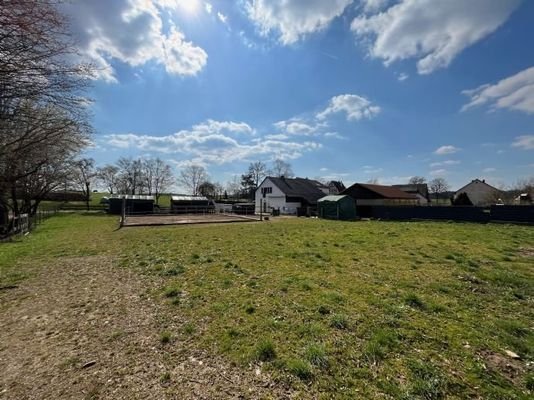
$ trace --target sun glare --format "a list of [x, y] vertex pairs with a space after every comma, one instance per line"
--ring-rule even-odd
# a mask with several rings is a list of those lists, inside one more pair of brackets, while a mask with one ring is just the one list
[[179, 4], [182, 9], [187, 13], [190, 14], [196, 14], [200, 8], [200, 0], [179, 0]]

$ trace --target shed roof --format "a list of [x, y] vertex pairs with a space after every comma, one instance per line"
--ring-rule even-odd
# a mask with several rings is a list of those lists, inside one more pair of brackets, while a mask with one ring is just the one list
[[405, 192], [397, 188], [390, 186], [371, 184], [355, 183], [344, 191], [341, 193], [345, 194], [349, 194], [354, 189], [362, 188], [375, 193], [378, 197], [388, 199], [407, 199], [412, 200], [417, 199], [415, 195]]
[[346, 195], [328, 195], [318, 200], [318, 202], [322, 202], [327, 201], [336, 202], [346, 197], [349, 197]]
[[150, 195], [127, 195], [119, 194], [115, 195], [115, 194], [111, 196], [110, 199], [120, 199], [124, 198], [128, 200], [149, 200], [154, 201], [155, 199], [155, 197]]
[[171, 201], [209, 201], [209, 199], [207, 197], [203, 196], [199, 196], [179, 195], [174, 195], [172, 196], [171, 197]]
[[320, 198], [324, 197], [325, 193], [319, 188], [328, 188], [318, 181], [304, 178], [296, 178], [274, 177], [268, 177], [265, 179], [270, 179], [286, 196], [293, 197], [300, 197], [311, 203], [315, 203]]

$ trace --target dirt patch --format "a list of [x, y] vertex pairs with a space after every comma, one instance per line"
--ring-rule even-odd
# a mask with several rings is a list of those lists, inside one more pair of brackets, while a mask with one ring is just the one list
[[9, 290], [0, 290], [0, 399], [7, 399], [222, 399], [291, 398], [290, 393], [285, 388], [275, 384], [270, 377], [255, 367], [244, 370], [230, 364], [226, 361], [178, 341], [162, 344], [159, 337], [163, 328], [171, 332], [181, 330], [181, 321], [166, 310], [165, 305], [150, 297], [150, 292], [158, 283], [128, 270], [115, 267], [111, 259], [100, 256], [63, 259], [41, 269], [38, 275]]
[[534, 258], [534, 248], [521, 248], [518, 250], [518, 254], [523, 257], [532, 258]]
[[503, 376], [510, 381], [516, 384], [520, 383], [522, 377], [525, 369], [521, 361], [507, 356], [506, 355], [488, 351], [483, 351], [479, 354], [487, 369], [494, 373], [497, 373]]
[[175, 215], [156, 215], [134, 216], [128, 216], [126, 219], [125, 226], [176, 225], [205, 224], [236, 223], [237, 222], [250, 222], [259, 221], [259, 216], [249, 216], [230, 214], [177, 214]]

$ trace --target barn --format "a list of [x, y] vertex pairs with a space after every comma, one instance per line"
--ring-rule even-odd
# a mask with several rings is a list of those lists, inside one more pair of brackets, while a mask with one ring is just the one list
[[173, 195], [171, 198], [171, 212], [179, 214], [198, 214], [215, 213], [215, 204], [210, 200], [206, 197], [202, 196], [176, 195]]
[[356, 183], [343, 191], [341, 194], [350, 196], [355, 202], [357, 215], [360, 217], [367, 217], [371, 215], [373, 206], [397, 206], [418, 205], [418, 199], [414, 194], [407, 193], [397, 188], [383, 185]]
[[149, 214], [154, 212], [154, 204], [155, 200], [154, 196], [142, 195], [114, 195], [109, 198], [108, 209], [108, 213], [120, 215], [122, 212], [123, 198], [126, 202], [126, 214]]
[[356, 209], [354, 200], [350, 196], [344, 195], [329, 195], [318, 200], [318, 216], [321, 218], [343, 220], [352, 220], [356, 219]]

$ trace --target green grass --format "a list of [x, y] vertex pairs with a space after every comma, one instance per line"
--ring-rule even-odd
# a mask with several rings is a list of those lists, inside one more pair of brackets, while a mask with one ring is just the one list
[[[534, 248], [534, 229], [524, 226], [421, 222], [345, 222], [310, 219], [294, 219], [272, 223], [117, 229], [117, 218], [104, 215], [86, 216], [73, 214], [54, 216], [20, 242], [0, 244], [0, 286], [17, 284], [44, 263], [59, 263], [63, 257], [108, 254], [116, 259], [117, 267], [130, 269], [162, 283], [156, 296], [174, 317], [187, 321], [182, 330], [173, 332], [172, 340], [216, 353], [245, 368], [261, 359], [263, 367], [276, 378], [313, 397], [423, 399], [458, 398], [513, 399], [531, 399], [534, 379], [526, 364], [534, 362], [533, 300], [534, 286], [534, 261], [520, 254], [519, 248]], [[505, 357], [505, 349], [520, 354], [520, 367], [513, 376], [505, 369], [493, 368], [487, 357], [488, 353]]]

